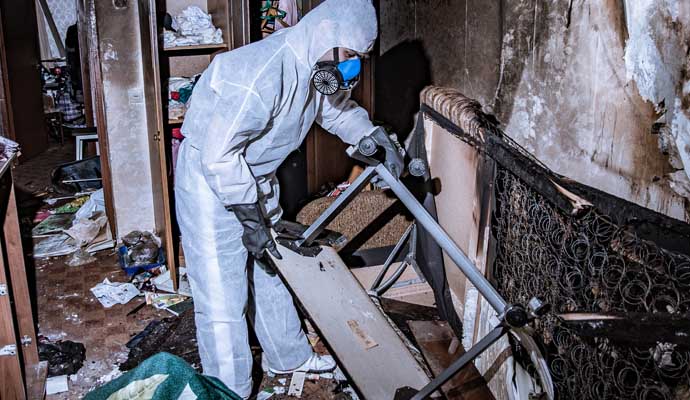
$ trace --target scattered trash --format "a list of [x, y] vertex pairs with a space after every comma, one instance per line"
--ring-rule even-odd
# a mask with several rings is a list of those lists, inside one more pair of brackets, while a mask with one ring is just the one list
[[351, 386], [347, 386], [341, 391], [344, 393], [348, 395], [349, 395], [350, 399], [353, 400], [359, 400], [359, 397]]
[[[77, 212], [90, 198], [89, 196], [82, 196], [75, 199], [52, 210], [51, 209], [51, 213], [56, 214], [72, 214]], [[100, 191], [102, 194], [102, 188]]]
[[78, 217], [74, 219], [71, 227], [64, 232], [74, 239], [78, 246], [83, 247], [92, 242], [106, 225], [108, 221], [106, 216], [100, 212], [99, 212], [88, 218], [84, 218]]
[[92, 255], [81, 248], [75, 251], [67, 262], [67, 265], [73, 267], [84, 265], [91, 263], [98, 259]]
[[99, 385], [103, 385], [123, 375], [123, 374], [122, 370], [121, 372], [118, 367], [114, 367], [110, 372], [100, 377], [99, 376], [98, 383]]
[[154, 235], [149, 232], [133, 231], [121, 238], [124, 245], [119, 248], [120, 264], [127, 274], [131, 276], [143, 270], [149, 270], [160, 267], [165, 264], [165, 258], [163, 252], [160, 248], [160, 242]]
[[183, 302], [178, 303], [173, 305], [166, 308], [166, 310], [174, 315], [178, 316], [184, 312], [188, 310], [193, 310], [194, 305], [192, 299], [188, 299]]
[[33, 218], [33, 219], [32, 223], [37, 224], [43, 221], [52, 215], [53, 215], [50, 210], [44, 209], [45, 210], [41, 210], [37, 211]]
[[277, 380], [279, 381], [278, 382], [282, 385], [286, 385], [287, 383], [287, 379], [285, 378], [281, 378]]
[[130, 282], [136, 286], [140, 291], [149, 292], [154, 292], [158, 289], [153, 285], [153, 278], [156, 276], [150, 271], [145, 271], [136, 275], [132, 278]]
[[139, 290], [131, 283], [125, 283], [111, 282], [106, 278], [103, 282], [90, 289], [94, 295], [105, 308], [109, 308], [116, 304], [125, 304], [140, 294]]
[[146, 303], [153, 306], [158, 309], [168, 309], [169, 307], [185, 301], [187, 298], [184, 296], [177, 294], [171, 294], [157, 293], [147, 292], [145, 295]]
[[69, 235], [63, 234], [50, 236], [34, 244], [33, 255], [36, 258], [41, 258], [62, 256], [70, 254], [74, 252], [78, 249], [75, 242]]
[[86, 350], [84, 344], [66, 340], [62, 340], [54, 342], [48, 341], [41, 338], [38, 345], [39, 359], [48, 362], [48, 376], [55, 376], [76, 374], [83, 365], [86, 355]]
[[65, 231], [75, 242], [79, 248], [67, 263], [70, 266], [76, 266], [88, 264], [96, 260], [86, 249], [87, 245], [93, 241], [107, 224], [107, 217], [99, 212], [94, 215], [96, 219], [76, 218], [71, 228]]
[[306, 374], [305, 372], [294, 372], [292, 375], [288, 392], [288, 396], [294, 396], [300, 398], [302, 393], [305, 380]]
[[83, 204], [80, 208], [76, 211], [75, 218], [91, 218], [96, 213], [100, 212], [105, 214], [105, 206], [104, 193], [102, 188], [91, 193], [87, 200]]
[[144, 329], [126, 344], [129, 351], [127, 358], [120, 366], [120, 370], [128, 370], [134, 368], [149, 357], [159, 352], [167, 352], [183, 358], [188, 364], [199, 366], [200, 361], [196, 339], [196, 330], [194, 320], [194, 312], [191, 308], [176, 317], [171, 316], [158, 321], [153, 321]]
[[68, 375], [61, 375], [59, 376], [53, 376], [46, 379], [46, 395], [58, 394], [59, 393], [66, 392], [69, 390], [68, 383]]
[[182, 11], [180, 15], [173, 17], [171, 26], [172, 30], [164, 29], [164, 48], [180, 46], [187, 46], [203, 44], [218, 44], [223, 43], [222, 31], [213, 25], [211, 16], [203, 11], [198, 6], [189, 6]]
[[314, 381], [322, 379], [328, 379], [333, 381], [334, 377], [333, 373], [312, 373], [306, 375], [306, 379], [309, 380]]
[[176, 293], [173, 288], [173, 284], [172, 280], [170, 276], [170, 271], [167, 270], [159, 275], [153, 279], [153, 283], [158, 291], [163, 291], [171, 293], [175, 293], [183, 295], [188, 297], [192, 297], [192, 293], [185, 267], [181, 267], [177, 270], [179, 277], [178, 289]]
[[[33, 238], [45, 238], [34, 244], [34, 258], [61, 256], [75, 253], [67, 264], [71, 266], [83, 265], [95, 261], [90, 253], [113, 247], [115, 243], [112, 237], [105, 214], [105, 210], [102, 189], [94, 192], [89, 196], [83, 196], [69, 203], [70, 207], [62, 209], [62, 211], [71, 210], [73, 206], [81, 205], [79, 209], [74, 213], [50, 211], [53, 215], [49, 216], [33, 228], [32, 233]], [[55, 210], [61, 210], [60, 206]]]
[[270, 398], [274, 395], [280, 395], [285, 394], [286, 390], [286, 388], [285, 387], [277, 386], [272, 386], [274, 387], [269, 387], [265, 388], [260, 392], [257, 395], [256, 400], [265, 400]]
[[32, 238], [41, 238], [60, 234], [71, 227], [74, 219], [74, 214], [55, 214], [49, 216], [32, 229]]

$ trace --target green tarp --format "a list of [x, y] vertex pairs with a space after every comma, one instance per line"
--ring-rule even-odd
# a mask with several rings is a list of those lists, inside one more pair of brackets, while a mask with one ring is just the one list
[[218, 379], [200, 374], [182, 359], [165, 352], [154, 355], [142, 362], [139, 366], [116, 379], [94, 390], [85, 396], [84, 400], [143, 400], [147, 399], [160, 400], [243, 400], [223, 384]]

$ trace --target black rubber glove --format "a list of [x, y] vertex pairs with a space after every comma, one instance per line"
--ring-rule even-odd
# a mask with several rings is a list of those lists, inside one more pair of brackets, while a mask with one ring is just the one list
[[379, 127], [370, 136], [385, 152], [385, 159], [384, 164], [389, 171], [397, 178], [400, 177], [404, 169], [404, 162], [403, 155], [401, 152], [400, 146], [388, 135], [384, 129]]
[[262, 258], [266, 249], [277, 259], [283, 259], [278, 250], [260, 206], [256, 203], [251, 204], [246, 204], [232, 205], [225, 208], [234, 213], [243, 226], [243, 232], [242, 241], [248, 252], [257, 258]]

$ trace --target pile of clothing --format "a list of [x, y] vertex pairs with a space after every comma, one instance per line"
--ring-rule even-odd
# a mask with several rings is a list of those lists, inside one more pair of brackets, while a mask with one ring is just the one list
[[184, 77], [171, 77], [168, 81], [168, 118], [172, 120], [181, 118], [185, 115], [189, 101], [191, 97], [194, 86], [200, 75], [196, 75], [190, 78]]
[[223, 43], [222, 31], [213, 25], [211, 16], [196, 6], [190, 6], [183, 10], [181, 14], [171, 18], [171, 22], [164, 31], [164, 48], [183, 46], [188, 46], [206, 44], [219, 44]]

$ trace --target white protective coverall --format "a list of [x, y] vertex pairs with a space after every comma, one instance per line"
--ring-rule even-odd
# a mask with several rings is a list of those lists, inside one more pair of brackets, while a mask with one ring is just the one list
[[175, 186], [176, 209], [195, 306], [198, 345], [204, 373], [217, 377], [242, 397], [250, 396], [252, 357], [248, 342], [246, 315], [251, 319], [269, 366], [281, 370], [290, 370], [302, 365], [312, 353], [290, 295], [280, 278], [253, 261], [242, 244], [243, 227], [232, 212], [227, 211], [225, 206], [260, 202], [273, 223], [280, 219], [279, 190], [275, 175], [276, 169], [290, 153], [300, 146], [313, 121], [351, 145], [374, 130], [366, 111], [350, 100], [348, 91], [325, 96], [317, 92], [310, 83], [316, 61], [333, 48], [341, 47], [364, 53], [371, 50], [377, 34], [376, 14], [370, 0], [326, 0], [293, 27], [283, 29], [260, 41], [217, 56], [203, 74], [195, 87], [182, 129], [185, 139], [179, 152]]

